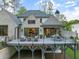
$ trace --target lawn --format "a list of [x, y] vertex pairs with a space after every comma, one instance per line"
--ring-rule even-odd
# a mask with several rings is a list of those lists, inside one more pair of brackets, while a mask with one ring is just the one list
[[0, 42], [0, 50], [4, 48], [5, 46], [2, 44], [5, 42]]
[[[69, 59], [74, 59], [74, 51], [72, 49], [68, 48], [67, 47], [66, 54], [71, 58]], [[79, 50], [76, 50], [76, 59], [79, 59]]]
[[1, 41], [0, 44], [0, 50], [3, 48], [2, 43]]

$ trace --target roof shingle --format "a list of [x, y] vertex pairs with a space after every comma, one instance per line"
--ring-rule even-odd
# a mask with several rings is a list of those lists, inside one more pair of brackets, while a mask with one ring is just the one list
[[[21, 24], [21, 22], [17, 17], [6, 10], [4, 9], [3, 8], [0, 12], [0, 16], [4, 16], [2, 18], [6, 20], [6, 19], [4, 18], [9, 16], [9, 20], [10, 19], [16, 23], [17, 25]], [[6, 15], [6, 16], [5, 17], [5, 15]]]
[[31, 15], [35, 15], [33, 16], [41, 18], [39, 17], [46, 17], [44, 18], [49, 17], [49, 15], [42, 11], [38, 10], [28, 10], [27, 12], [17, 17], [27, 17]]

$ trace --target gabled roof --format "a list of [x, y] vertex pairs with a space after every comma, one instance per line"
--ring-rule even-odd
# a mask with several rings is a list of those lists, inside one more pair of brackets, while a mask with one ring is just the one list
[[44, 12], [39, 10], [28, 10], [27, 12], [17, 17], [27, 17], [31, 15], [35, 16], [36, 17], [40, 17], [38, 18], [42, 17], [47, 18], [48, 16], [49, 15]]
[[[3, 9], [0, 11], [0, 16], [4, 16], [2, 18], [4, 19], [6, 17], [8, 17], [18, 25], [21, 24], [21, 21], [14, 15], [7, 11]], [[5, 19], [5, 20], [6, 20], [7, 19]]]
[[47, 19], [48, 20], [44, 22], [42, 26], [63, 26], [62, 22], [57, 19], [54, 15], [52, 15]]

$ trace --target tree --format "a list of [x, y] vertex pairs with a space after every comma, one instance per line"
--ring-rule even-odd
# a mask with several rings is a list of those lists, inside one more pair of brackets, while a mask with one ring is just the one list
[[44, 12], [48, 14], [52, 14], [53, 6], [52, 0], [42, 0], [37, 3], [40, 8], [40, 10], [42, 10]]
[[63, 23], [66, 30], [71, 31], [71, 29], [70, 25], [67, 24], [70, 22], [66, 21], [62, 21], [62, 23]]
[[19, 7], [21, 8], [17, 11], [16, 15], [18, 16], [26, 12], [27, 11], [25, 7]]
[[71, 31], [72, 29], [72, 25], [75, 24], [79, 24], [79, 20], [70, 20], [72, 21], [67, 22], [69, 21], [63, 21], [64, 25], [66, 29], [66, 30]]
[[0, 6], [10, 12], [14, 14], [15, 14], [18, 9], [21, 5], [21, 0], [0, 0]]

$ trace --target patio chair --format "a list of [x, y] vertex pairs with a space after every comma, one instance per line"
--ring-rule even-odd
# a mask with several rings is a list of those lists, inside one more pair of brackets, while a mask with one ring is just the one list
[[28, 36], [27, 41], [31, 41], [32, 39], [33, 38], [29, 37]]
[[54, 39], [54, 41], [62, 41], [62, 37], [60, 36], [55, 36]]
[[26, 41], [26, 39], [22, 38], [21, 37], [20, 41]]

